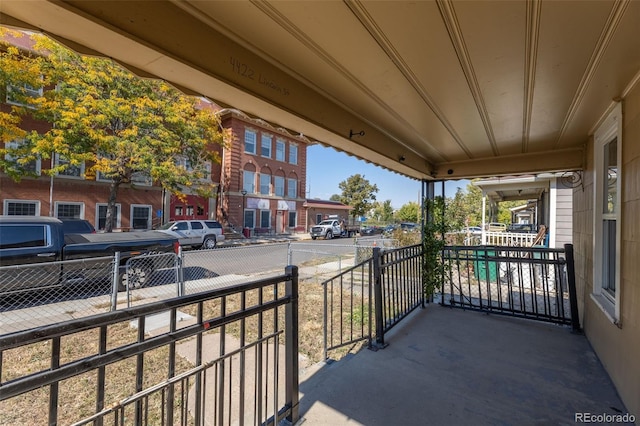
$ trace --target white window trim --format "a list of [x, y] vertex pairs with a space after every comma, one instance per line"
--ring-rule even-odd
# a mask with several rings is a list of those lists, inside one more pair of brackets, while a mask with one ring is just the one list
[[[258, 132], [254, 130], [250, 129], [245, 129], [245, 132], [243, 140], [244, 148], [244, 152], [250, 154], [255, 155], [257, 154], [258, 146]], [[254, 135], [254, 151], [251, 151], [247, 150], [246, 138], [248, 133], [250, 133]]]
[[41, 202], [38, 200], [33, 200], [11, 199], [5, 199], [3, 202], [3, 215], [7, 215], [9, 202], [10, 203], [35, 204], [35, 209], [36, 215], [34, 216], [40, 216]]
[[[298, 165], [299, 158], [298, 160], [299, 153], [298, 146], [299, 145], [291, 143], [289, 149], [289, 155], [288, 160], [289, 164], [296, 165]], [[292, 148], [295, 149], [296, 155], [294, 161], [292, 161], [292, 153], [291, 155]]]
[[[272, 174], [260, 173], [259, 182], [259, 191], [258, 193], [262, 195], [273, 195], [272, 192]], [[267, 191], [268, 192], [262, 192], [263, 188], [263, 176], [266, 178], [268, 175], [269, 181]]]
[[[287, 180], [286, 197], [291, 198], [297, 198], [298, 186], [298, 180], [293, 178], [287, 178]], [[291, 182], [295, 182], [295, 187], [293, 193], [291, 190]]]
[[[15, 85], [8, 84], [7, 87], [6, 97], [5, 99], [7, 104], [12, 105], [25, 107], [31, 109], [35, 109], [35, 106], [28, 104], [23, 104], [19, 102], [16, 102], [10, 99], [10, 92], [14, 91], [17, 86]], [[44, 93], [43, 88], [40, 88], [36, 90], [33, 90], [29, 88], [26, 89], [32, 91], [35, 95], [37, 92], [37, 97], [42, 97], [43, 93]], [[24, 85], [25, 87], [28, 85]]]
[[[121, 224], [122, 208], [121, 203], [117, 203], [115, 204], [116, 208], [116, 228], [121, 228]], [[105, 209], [108, 205], [108, 203], [96, 203], [95, 212], [95, 222], [94, 226], [97, 231], [99, 228], [99, 207], [105, 206]]]
[[56, 219], [58, 216], [58, 207], [61, 205], [79, 205], [80, 207], [80, 219], [84, 219], [85, 217], [85, 207], [84, 202], [62, 201], [55, 201], [54, 204], [54, 212]]
[[[133, 221], [134, 217], [133, 214], [134, 208], [138, 207], [143, 208], [148, 208], [149, 213], [148, 216], [148, 223], [151, 227], [152, 223], [153, 215], [153, 207], [152, 205], [144, 204], [131, 204], [130, 207], [130, 216], [129, 214], [130, 221], [129, 226], [132, 230], [134, 229], [133, 225]], [[150, 229], [152, 228], [148, 228], [146, 229]]]
[[[286, 195], [286, 178], [283, 176], [276, 176], [278, 175], [274, 176], [274, 193], [276, 196], [283, 197]], [[278, 195], [278, 187], [279, 189], [278, 181], [281, 180], [281, 184], [280, 188], [282, 189], [282, 193]]]
[[[85, 162], [80, 163], [80, 176], [66, 175], [58, 173], [56, 173], [56, 176], [61, 178], [68, 179], [77, 179], [84, 180], [85, 178]], [[55, 166], [57, 167], [59, 164], [60, 154], [56, 153], [55, 156]]]
[[[256, 172], [245, 170], [243, 170], [243, 179], [242, 188], [247, 191], [247, 193], [251, 194], [255, 194], [256, 185], [255, 181], [256, 177]], [[249, 183], [246, 179], [246, 173], [251, 173], [253, 177], [253, 181]]]
[[[17, 139], [15, 140], [9, 141], [5, 143], [5, 147], [6, 149], [13, 148], [18, 148], [20, 144], [20, 143], [24, 142], [24, 139]], [[41, 160], [42, 159], [38, 158], [35, 161], [35, 165], [36, 173], [39, 177], [41, 174]], [[6, 154], [4, 159], [9, 160], [13, 158], [14, 157], [10, 154]]]
[[[269, 134], [262, 134], [260, 140], [260, 156], [266, 158], [272, 158], [273, 156], [272, 151], [273, 153], [273, 136]], [[264, 155], [262, 152], [263, 148], [263, 144], [268, 138], [269, 144], [269, 155]]]
[[[594, 249], [593, 278], [593, 291], [591, 295], [592, 299], [610, 321], [615, 324], [620, 325], [621, 287], [621, 227], [621, 200], [622, 194], [621, 189], [622, 167], [622, 111], [621, 104], [617, 103], [613, 110], [594, 134], [594, 198], [593, 209], [594, 215], [593, 226], [593, 245]], [[602, 227], [603, 221], [602, 203], [604, 186], [602, 171], [604, 167], [603, 148], [614, 139], [617, 139], [617, 156], [618, 178], [616, 182], [617, 196], [617, 206], [615, 215], [616, 225], [616, 253], [615, 298], [602, 289], [603, 257], [602, 240], [601, 236], [603, 231]]]
[[[284, 140], [280, 139], [276, 139], [276, 144], [275, 157], [276, 161], [286, 162], [286, 143]], [[281, 158], [278, 158], [278, 145], [282, 146], [282, 150], [281, 154], [282, 154]]]

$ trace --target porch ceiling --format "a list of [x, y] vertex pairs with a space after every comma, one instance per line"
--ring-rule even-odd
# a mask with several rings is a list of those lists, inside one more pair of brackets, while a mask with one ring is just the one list
[[598, 122], [615, 100], [621, 98], [640, 77], [640, 2], [546, 1], [303, 1], [89, 1], [3, 0], [0, 4], [0, 23], [26, 28], [39, 29], [84, 52], [97, 52], [116, 59], [142, 75], [159, 76], [182, 88], [300, 133], [309, 138], [416, 179], [438, 179], [506, 175], [583, 168], [583, 147]]

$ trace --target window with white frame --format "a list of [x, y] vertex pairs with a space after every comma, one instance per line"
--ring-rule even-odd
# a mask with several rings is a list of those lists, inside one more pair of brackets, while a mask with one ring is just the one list
[[271, 158], [272, 142], [272, 136], [267, 134], [262, 134], [261, 139], [261, 156]]
[[84, 162], [77, 164], [73, 164], [66, 158], [62, 155], [56, 153], [55, 158], [55, 162], [56, 166], [66, 165], [65, 169], [57, 173], [58, 176], [70, 177], [79, 178], [83, 178], [85, 170], [85, 166]]
[[27, 84], [22, 85], [7, 85], [6, 102], [9, 104], [28, 107], [29, 108], [35, 108], [34, 104], [29, 100], [43, 96], [43, 88], [35, 88]]
[[256, 172], [244, 170], [246, 171], [243, 171], [243, 190], [250, 194], [254, 194], [255, 192], [255, 173]]
[[277, 161], [281, 161], [284, 162], [285, 160], [285, 142], [282, 140], [278, 139], [277, 141], [276, 139], [276, 153], [275, 158]]
[[593, 294], [596, 303], [614, 323], [618, 323], [620, 316], [620, 259], [619, 254], [621, 249], [620, 208], [622, 135], [621, 122], [622, 116], [620, 103], [614, 109], [594, 135], [594, 156], [595, 162], [594, 185], [594, 239], [595, 251], [594, 255]]
[[297, 181], [296, 179], [288, 178], [287, 181], [287, 197], [292, 198], [296, 198], [297, 196]]
[[272, 192], [270, 190], [271, 182], [271, 176], [270, 174], [260, 173], [260, 194], [264, 195], [268, 195]]
[[289, 211], [288, 214], [288, 227], [293, 228], [295, 228], [297, 225], [297, 212], [295, 211]]
[[271, 211], [269, 210], [261, 210], [260, 213], [260, 228], [270, 228], [271, 226]]
[[143, 171], [138, 171], [140, 172], [133, 172], [130, 179], [131, 183], [140, 186], [152, 186], [153, 182], [152, 178], [151, 177], [148, 173]]
[[[40, 158], [34, 161], [24, 162], [20, 161], [19, 157], [15, 157], [8, 153], [5, 156], [5, 160], [15, 162], [17, 167], [21, 170], [37, 175], [41, 175], [41, 162]], [[14, 149], [18, 149], [25, 141], [24, 139], [13, 140], [15, 141], [6, 142], [4, 147], [8, 150]]]
[[[104, 230], [106, 227], [106, 223], [107, 209], [108, 205], [105, 203], [96, 203], [96, 219], [95, 228], [98, 230]], [[114, 212], [112, 216], [112, 229], [121, 228], [121, 204], [117, 203], [115, 206]]]
[[5, 215], [16, 215], [39, 216], [40, 214], [40, 201], [24, 200], [17, 200], [6, 199], [4, 202], [4, 211], [3, 209]]
[[255, 228], [255, 210], [249, 209], [245, 210], [244, 209], [244, 214], [243, 227], [246, 228]]
[[255, 131], [247, 129], [245, 129], [244, 141], [245, 149], [244, 148], [245, 153], [256, 154], [256, 142], [257, 136]]
[[285, 178], [282, 176], [276, 176], [274, 177], [274, 181], [275, 195], [278, 196], [283, 197], [285, 193]]
[[295, 165], [299, 164], [298, 163], [298, 146], [292, 143], [289, 147], [289, 163]]
[[55, 204], [55, 217], [62, 219], [84, 219], [84, 203], [80, 202], [64, 202], [56, 201]]
[[134, 229], [151, 229], [152, 210], [152, 206], [148, 205], [132, 204], [131, 207], [130, 218], [131, 216], [131, 227]]

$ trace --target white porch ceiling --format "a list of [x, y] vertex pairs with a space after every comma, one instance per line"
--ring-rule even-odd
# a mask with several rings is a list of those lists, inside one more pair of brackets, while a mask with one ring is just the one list
[[141, 74], [162, 77], [180, 87], [305, 135], [308, 139], [328, 145], [416, 179], [443, 179], [506, 175], [582, 169], [585, 143], [601, 118], [640, 78], [640, 1], [334, 1], [89, 1], [1, 0], [0, 23], [41, 30], [79, 50], [107, 55]]

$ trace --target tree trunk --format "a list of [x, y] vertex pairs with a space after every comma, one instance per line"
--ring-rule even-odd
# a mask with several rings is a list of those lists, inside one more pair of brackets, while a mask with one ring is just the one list
[[113, 181], [110, 186], [110, 193], [108, 202], [107, 207], [105, 225], [105, 232], [109, 233], [113, 231], [113, 226], [115, 214], [116, 202], [120, 182]]

